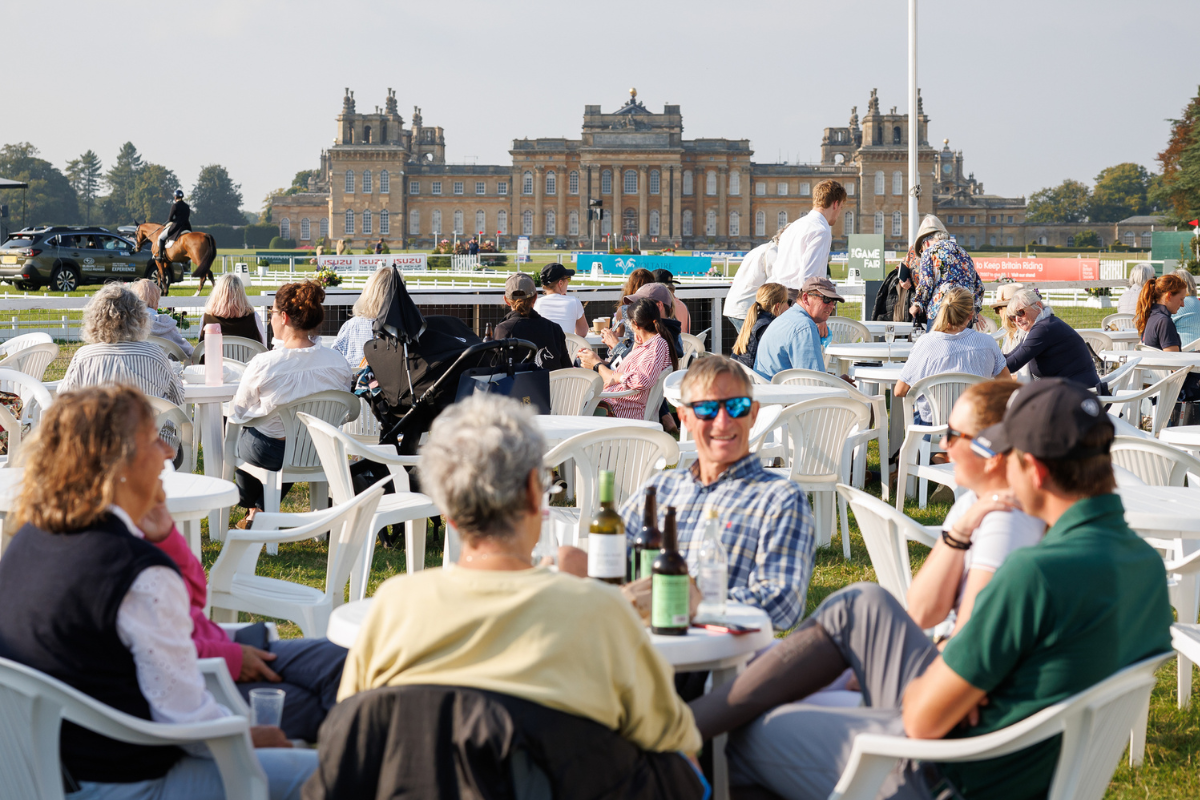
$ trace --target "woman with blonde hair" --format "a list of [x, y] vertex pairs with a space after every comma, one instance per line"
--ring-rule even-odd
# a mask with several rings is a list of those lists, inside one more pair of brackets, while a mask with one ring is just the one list
[[626, 338], [632, 338], [631, 328], [625, 324], [628, 310], [631, 304], [628, 298], [644, 286], [655, 281], [653, 275], [648, 269], [639, 268], [632, 271], [625, 282], [622, 292], [622, 298], [615, 311], [612, 318], [612, 326], [614, 333], [619, 339]]
[[262, 320], [254, 311], [248, 300], [244, 286], [239, 278], [231, 273], [226, 273], [217, 280], [204, 308], [199, 339], [204, 340], [204, 326], [215, 323], [220, 325], [223, 336], [237, 336], [266, 343], [266, 335]]
[[744, 323], [732, 350], [734, 359], [753, 369], [759, 340], [771, 322], [788, 308], [787, 289], [781, 284], [768, 282], [763, 284], [757, 291], [755, 302], [748, 309]]
[[374, 338], [373, 323], [383, 309], [384, 304], [394, 294], [397, 270], [390, 268], [382, 268], [373, 273], [368, 279], [361, 295], [352, 308], [353, 316], [342, 325], [332, 348], [341, 353], [355, 370], [359, 367], [363, 358], [363, 348], [366, 342]]
[[[952, 286], [945, 289], [930, 333], [920, 338], [914, 343], [908, 360], [903, 367], [894, 392], [895, 397], [905, 397], [914, 383], [929, 376], [947, 373], [967, 373], [989, 378], [1010, 379], [1009, 371], [998, 345], [991, 336], [969, 327], [976, 314], [974, 292], [959, 286]], [[932, 420], [932, 410], [923, 395], [916, 400], [914, 423], [929, 424]]]

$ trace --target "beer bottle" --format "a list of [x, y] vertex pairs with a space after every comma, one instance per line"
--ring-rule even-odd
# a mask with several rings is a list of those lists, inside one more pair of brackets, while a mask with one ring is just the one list
[[651, 609], [651, 631], [656, 634], [671, 635], [686, 635], [689, 625], [689, 594], [690, 582], [688, 564], [677, 548], [676, 509], [669, 506], [666, 511], [663, 535], [663, 548], [652, 564]]
[[662, 548], [662, 537], [657, 525], [657, 508], [656, 487], [650, 486], [645, 489], [644, 515], [643, 526], [635, 538], [631, 558], [630, 580], [635, 580], [651, 576], [653, 562]]

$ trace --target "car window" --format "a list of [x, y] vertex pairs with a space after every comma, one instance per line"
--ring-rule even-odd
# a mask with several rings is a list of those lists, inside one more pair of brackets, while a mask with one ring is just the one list
[[68, 249], [77, 247], [76, 241], [77, 237], [67, 235], [59, 236], [59, 246]]
[[106, 250], [113, 251], [124, 249], [124, 243], [118, 238], [110, 236], [99, 237], [102, 248]]
[[0, 249], [10, 249], [15, 250], [24, 249], [29, 247], [37, 242], [37, 237], [25, 235], [13, 235], [0, 246]]

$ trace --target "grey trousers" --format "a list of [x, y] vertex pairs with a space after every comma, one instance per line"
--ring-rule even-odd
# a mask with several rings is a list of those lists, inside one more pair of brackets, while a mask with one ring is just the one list
[[[826, 800], [849, 760], [855, 736], [864, 733], [904, 736], [900, 703], [907, 684], [922, 673], [939, 653], [930, 640], [889, 593], [875, 583], [857, 583], [829, 596], [813, 614], [813, 619], [824, 629], [855, 673], [863, 690], [864, 708], [830, 708], [798, 702], [780, 706], [730, 734], [726, 752], [730, 763], [730, 785], [760, 785], [785, 798]], [[879, 797], [900, 800], [932, 800], [923, 776], [910, 764], [901, 764], [888, 778]], [[786, 639], [775, 647], [787, 647]]]
[[347, 650], [325, 639], [285, 639], [268, 643], [267, 648], [277, 659], [266, 663], [282, 678], [282, 683], [264, 682], [237, 683], [237, 688], [248, 703], [251, 689], [261, 688], [284, 689], [285, 697], [281, 726], [288, 738], [316, 742], [319, 728], [329, 711], [336, 703]]

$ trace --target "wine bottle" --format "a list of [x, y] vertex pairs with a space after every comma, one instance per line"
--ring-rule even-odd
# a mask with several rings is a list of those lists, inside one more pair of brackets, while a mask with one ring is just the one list
[[650, 485], [645, 491], [643, 527], [634, 540], [631, 558], [630, 580], [636, 580], [651, 576], [653, 561], [662, 549], [662, 537], [657, 524], [657, 507], [656, 488]]
[[656, 634], [671, 635], [686, 635], [689, 625], [689, 597], [690, 581], [687, 560], [678, 552], [675, 508], [669, 506], [666, 511], [663, 534], [663, 548], [652, 564], [651, 607], [651, 631]]
[[721, 538], [717, 512], [712, 506], [706, 505], [702, 513], [704, 527], [698, 550], [698, 559], [699, 587], [702, 593], [702, 599], [696, 617], [706, 622], [720, 622], [725, 619], [728, 588], [728, 556]]
[[600, 501], [601, 508], [590, 522], [588, 542], [588, 576], [609, 583], [619, 585], [624, 581], [626, 566], [626, 540], [623, 520], [614, 508], [614, 488], [615, 476], [612, 471], [601, 471], [599, 483]]

